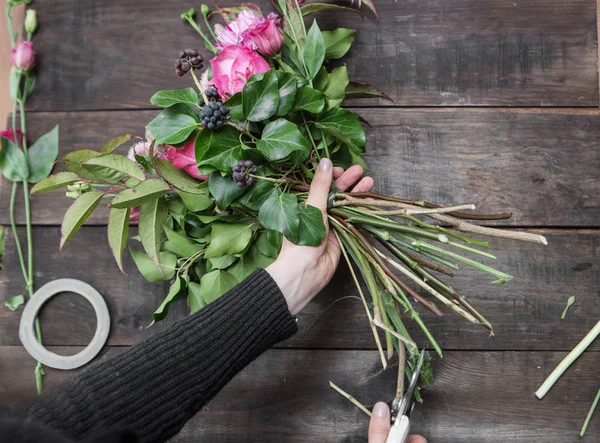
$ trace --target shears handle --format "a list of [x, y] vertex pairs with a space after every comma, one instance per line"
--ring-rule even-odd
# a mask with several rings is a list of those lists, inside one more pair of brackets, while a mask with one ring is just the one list
[[409, 434], [410, 426], [409, 418], [405, 415], [402, 416], [397, 418], [396, 417], [396, 421], [392, 426], [385, 443], [405, 443], [407, 439]]

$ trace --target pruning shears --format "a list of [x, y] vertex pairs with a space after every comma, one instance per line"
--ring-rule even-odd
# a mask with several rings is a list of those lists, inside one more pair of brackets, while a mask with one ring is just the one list
[[392, 403], [392, 419], [393, 423], [385, 443], [406, 443], [410, 429], [410, 422], [409, 417], [414, 406], [413, 397], [416, 386], [418, 382], [424, 358], [425, 350], [421, 351], [419, 361], [414, 371], [409, 385], [404, 395], [400, 397], [396, 397]]

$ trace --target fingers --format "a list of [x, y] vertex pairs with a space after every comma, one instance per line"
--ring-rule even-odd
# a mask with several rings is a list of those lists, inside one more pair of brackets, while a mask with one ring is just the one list
[[351, 192], [354, 193], [370, 192], [374, 185], [374, 181], [373, 178], [367, 176], [367, 177], [362, 178], [359, 183], [355, 185]]
[[423, 437], [419, 435], [409, 435], [409, 436], [406, 443], [427, 443], [427, 440]]
[[344, 172], [345, 171], [344, 168], [340, 167], [333, 167], [333, 175], [334, 179], [338, 179]]
[[316, 207], [326, 214], [327, 206], [327, 201], [333, 178], [333, 170], [331, 161], [324, 157], [319, 163], [319, 165], [316, 171], [311, 184], [307, 200], [307, 204]]
[[340, 177], [336, 179], [335, 184], [337, 188], [341, 191], [345, 191], [348, 189], [361, 178], [363, 174], [363, 170], [361, 166], [357, 165], [353, 165], [344, 172]]
[[390, 430], [390, 411], [388, 405], [382, 401], [375, 404], [373, 409], [368, 432], [368, 443], [385, 443]]

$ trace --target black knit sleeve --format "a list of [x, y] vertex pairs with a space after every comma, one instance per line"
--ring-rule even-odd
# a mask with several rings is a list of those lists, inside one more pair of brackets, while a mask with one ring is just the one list
[[189, 419], [205, 405], [237, 373], [274, 344], [290, 337], [297, 331], [295, 318], [289, 313], [285, 300], [277, 285], [266, 271], [258, 270], [239, 285], [202, 310], [110, 360], [95, 365], [69, 380], [61, 387], [27, 408], [28, 421], [32, 421], [56, 430], [65, 436], [77, 440], [114, 427], [130, 428], [138, 434], [142, 442], [163, 442], [177, 433]]

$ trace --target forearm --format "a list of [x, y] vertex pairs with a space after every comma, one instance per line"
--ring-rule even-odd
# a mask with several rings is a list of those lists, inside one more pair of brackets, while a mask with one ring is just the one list
[[289, 312], [285, 301], [275, 282], [263, 269], [253, 274], [241, 284], [196, 314], [112, 359], [92, 367], [70, 380], [58, 390], [27, 409], [27, 415], [32, 420], [41, 422], [76, 440], [99, 430], [117, 426], [133, 428], [144, 442], [162, 442], [176, 434], [191, 417], [203, 406], [238, 372], [272, 345], [293, 335], [297, 331], [295, 319]]

